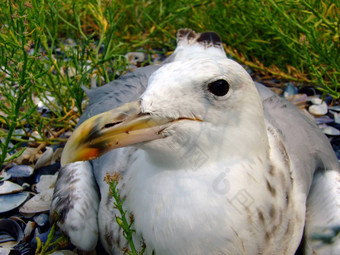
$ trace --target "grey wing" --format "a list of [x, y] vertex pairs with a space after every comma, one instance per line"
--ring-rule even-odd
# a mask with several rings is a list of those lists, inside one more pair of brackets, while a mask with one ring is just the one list
[[278, 130], [285, 145], [291, 164], [294, 168], [296, 179], [295, 180], [307, 197], [306, 206], [305, 231], [304, 230], [305, 248], [305, 254], [340, 254], [340, 178], [339, 163], [327, 138], [315, 124], [314, 121], [301, 112], [298, 108], [286, 100], [274, 94], [267, 88], [260, 84], [256, 84], [258, 90], [262, 98], [265, 117], [266, 120]]
[[311, 118], [304, 114], [294, 105], [285, 99], [278, 96], [262, 85], [257, 82], [256, 86], [262, 98], [264, 113], [266, 121], [276, 128], [280, 133], [291, 163], [295, 168], [297, 179], [301, 181], [302, 188], [307, 194], [311, 185], [315, 171], [318, 170], [324, 170], [339, 169], [338, 161], [330, 144], [327, 138]]
[[[56, 221], [61, 230], [67, 234], [70, 238], [72, 243], [81, 250], [90, 251], [96, 247], [99, 232], [105, 227], [105, 222], [100, 222], [98, 227], [98, 210], [103, 214], [103, 210], [100, 210], [99, 206], [107, 208], [105, 219], [109, 219], [114, 222], [114, 216], [109, 207], [113, 205], [100, 204], [100, 196], [98, 190], [98, 186], [102, 195], [101, 200], [108, 202], [108, 185], [105, 184], [104, 177], [107, 172], [112, 174], [115, 170], [123, 171], [128, 161], [127, 157], [124, 161], [124, 156], [131, 155], [128, 148], [123, 148], [111, 152], [92, 162], [88, 161], [84, 162], [77, 162], [67, 165], [60, 170], [53, 197], [51, 207], [51, 220]], [[86, 94], [89, 98], [89, 102], [84, 113], [79, 120], [78, 125], [87, 119], [95, 115], [117, 107], [123, 104], [137, 99], [145, 91], [150, 75], [161, 66], [148, 66], [127, 74], [116, 80], [101, 87], [89, 90], [85, 89]]]
[[96, 183], [93, 175], [92, 168], [89, 162], [85, 161], [86, 162], [77, 162], [69, 164], [60, 169], [52, 200], [50, 217], [52, 222], [56, 221], [59, 228], [70, 237], [71, 241], [74, 245], [82, 250], [87, 251], [93, 250], [96, 246], [98, 238], [98, 227], [97, 216], [99, 200], [99, 196]]
[[138, 99], [145, 90], [148, 84], [148, 80], [152, 73], [156, 71], [161, 65], [153, 65], [137, 69], [134, 72], [128, 73], [120, 78], [105, 85], [94, 89], [88, 89], [84, 88], [84, 90], [89, 99], [89, 102], [87, 106], [78, 123], [78, 126], [87, 119], [93, 116], [98, 114], [118, 107], [124, 104]]

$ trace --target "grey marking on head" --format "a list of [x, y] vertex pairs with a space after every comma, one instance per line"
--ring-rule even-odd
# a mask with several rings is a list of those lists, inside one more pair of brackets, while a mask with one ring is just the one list
[[212, 45], [210, 46], [220, 47], [222, 43], [220, 36], [217, 33], [213, 32], [205, 32], [201, 34], [200, 35], [198, 39], [197, 37], [197, 42], [205, 46], [207, 46]]
[[177, 33], [177, 43], [179, 44], [184, 41], [188, 44], [193, 44], [197, 43], [200, 44], [205, 47], [213, 47], [222, 48], [222, 41], [220, 37], [217, 33], [213, 32], [209, 32], [197, 33], [194, 31], [190, 29], [179, 29]]
[[179, 29], [177, 33], [177, 42], [179, 42], [183, 40], [185, 40], [189, 41], [193, 40], [197, 38], [197, 34], [193, 30], [189, 29]]

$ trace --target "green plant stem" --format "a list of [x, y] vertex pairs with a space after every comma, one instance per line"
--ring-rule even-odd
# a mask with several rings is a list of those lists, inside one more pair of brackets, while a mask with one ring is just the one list
[[126, 215], [127, 211], [123, 209], [123, 202], [120, 197], [119, 190], [117, 187], [118, 183], [117, 181], [113, 181], [110, 185], [110, 189], [112, 193], [113, 199], [114, 197], [115, 202], [114, 204], [116, 209], [120, 212], [120, 217], [116, 215], [116, 219], [117, 223], [121, 226], [124, 232], [124, 236], [128, 242], [131, 250], [131, 255], [137, 255], [142, 253], [138, 253], [135, 247], [133, 240], [133, 233], [136, 232], [132, 229], [131, 229], [133, 222], [129, 224], [126, 218]]

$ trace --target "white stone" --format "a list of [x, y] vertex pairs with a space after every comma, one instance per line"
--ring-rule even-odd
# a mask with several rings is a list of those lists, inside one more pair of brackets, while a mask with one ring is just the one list
[[324, 101], [322, 104], [316, 105], [317, 104], [313, 105], [312, 105], [308, 108], [309, 112], [315, 116], [321, 116], [327, 114], [328, 110], [328, 107], [326, 103]]

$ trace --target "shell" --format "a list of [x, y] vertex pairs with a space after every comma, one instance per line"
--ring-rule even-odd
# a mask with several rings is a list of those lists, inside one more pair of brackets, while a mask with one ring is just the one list
[[321, 129], [324, 134], [332, 136], [338, 136], [340, 135], [340, 131], [337, 129], [333, 127], [327, 125], [323, 125], [319, 127], [321, 128]]
[[57, 178], [57, 175], [41, 175], [40, 178], [39, 182], [37, 183], [35, 188], [38, 193], [40, 193], [44, 191], [44, 190], [53, 189], [54, 189]]
[[37, 155], [37, 149], [35, 148], [27, 147], [24, 152], [17, 158], [13, 161], [17, 164], [20, 165], [24, 164], [28, 164], [32, 163], [31, 160], [33, 157], [33, 161], [36, 157]]
[[329, 106], [329, 109], [332, 110], [340, 112], [340, 106], [338, 105], [334, 106]]
[[22, 229], [19, 224], [15, 221], [10, 219], [0, 219], [0, 242], [14, 241], [19, 242], [24, 239], [24, 234]]
[[4, 182], [0, 182], [0, 195], [10, 194], [19, 192], [23, 191], [23, 187], [15, 183], [8, 181], [2, 181]]
[[32, 221], [28, 221], [25, 227], [24, 232], [24, 238], [27, 242], [29, 240], [31, 235], [33, 232], [37, 224], [35, 223], [37, 222]]
[[3, 181], [9, 180], [11, 178], [11, 174], [8, 173], [4, 171], [0, 173], [0, 180]]
[[41, 135], [36, 131], [33, 131], [31, 134], [31, 135], [29, 139], [30, 141], [34, 141], [38, 139], [42, 139]]
[[61, 160], [61, 156], [62, 154], [63, 148], [57, 148], [53, 154], [52, 160], [51, 164], [55, 164], [54, 163]]
[[315, 120], [316, 124], [325, 124], [334, 122], [334, 120], [328, 116], [326, 114], [325, 116], [317, 117], [315, 117]]
[[37, 161], [34, 167], [34, 169], [38, 169], [45, 166], [49, 165], [51, 163], [53, 155], [53, 149], [50, 147], [46, 147], [46, 150]]
[[22, 204], [28, 199], [30, 195], [29, 192], [20, 192], [22, 193], [18, 193], [3, 195], [0, 196], [0, 213], [1, 213], [7, 212], [14, 209], [18, 207]]
[[14, 166], [8, 170], [7, 169], [7, 174], [9, 174], [13, 177], [15, 178], [18, 177], [28, 177], [32, 175], [34, 171], [35, 170], [31, 167], [27, 165], [16, 165]]
[[26, 202], [19, 210], [19, 212], [23, 214], [27, 214], [45, 212], [49, 212], [53, 194], [54, 189], [48, 189], [36, 195]]

